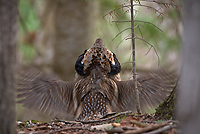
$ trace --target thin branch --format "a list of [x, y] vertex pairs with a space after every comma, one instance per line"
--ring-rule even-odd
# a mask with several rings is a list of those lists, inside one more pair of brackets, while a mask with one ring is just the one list
[[121, 23], [128, 22], [132, 22], [130, 21], [111, 21], [114, 22]]
[[156, 9], [153, 7], [146, 5], [138, 4], [134, 4], [134, 6], [138, 6], [145, 7], [151, 9], [155, 12], [159, 14], [160, 17], [162, 15], [167, 16], [162, 12], [161, 12], [157, 9]]
[[[142, 0], [140, 1], [153, 2], [157, 4], [161, 7], [158, 9], [154, 8], [154, 7], [142, 4], [141, 3], [137, 4], [130, 5], [122, 4], [121, 7], [117, 8], [114, 9], [110, 11], [102, 17], [104, 18], [109, 15], [111, 16], [111, 20], [112, 19], [115, 17], [111, 15], [114, 14], [116, 16], [120, 16], [121, 14], [116, 11], [120, 9], [124, 12], [124, 14], [130, 11], [131, 10], [130, 7], [135, 6], [145, 7], [149, 9], [152, 9], [154, 12], [159, 14], [158, 17], [162, 16], [163, 19], [163, 16], [166, 16], [165, 13], [161, 12], [160, 9], [164, 7], [161, 6], [159, 5], [162, 5], [166, 8], [175, 7], [177, 9], [179, 9], [179, 6], [178, 6], [172, 2], [167, 3], [163, 2], [161, 2], [154, 0], [148, 1], [150, 0]], [[124, 11], [125, 6], [127, 9], [128, 7], [128, 9]], [[110, 21], [110, 18], [109, 19]]]
[[132, 5], [128, 5], [124, 6], [122, 5], [121, 7], [117, 8], [114, 9], [109, 12], [102, 17], [105, 18], [105, 16], [110, 15], [116, 11], [117, 10], [121, 9], [125, 7], [129, 8], [135, 6], [139, 6], [148, 8], [153, 10], [158, 13], [162, 15], [166, 15], [153, 7], [146, 5], [138, 4], [134, 4]]
[[143, 38], [143, 35], [139, 25], [138, 24], [138, 28], [142, 38]]
[[[154, 24], [150, 22], [143, 21], [137, 20], [133, 20], [136, 22], [146, 23], [152, 25], [160, 31], [163, 32], [159, 27]], [[131, 22], [132, 21], [111, 21], [117, 23]]]
[[147, 55], [150, 51], [152, 47], [151, 45], [150, 47], [146, 53], [145, 55]]
[[[112, 40], [112, 41], [121, 34], [125, 31], [130, 29], [132, 28], [127, 28], [123, 30], [116, 35]], [[137, 25], [133, 28], [137, 28], [139, 26]]]
[[128, 7], [129, 11], [130, 10], [132, 9], [128, 6], [130, 5], [126, 5], [126, 3], [124, 3], [125, 7]]
[[138, 114], [141, 114], [141, 111], [139, 99], [139, 92], [137, 87], [137, 83], [136, 70], [135, 55], [135, 41], [134, 36], [135, 38], [134, 31], [134, 13], [133, 6], [134, 8], [133, 1], [134, 0], [130, 0], [131, 6], [130, 4], [131, 8], [131, 27], [132, 39], [131, 37], [132, 41], [132, 52], [133, 52], [132, 56], [133, 60], [132, 58], [133, 64], [133, 77], [135, 88], [134, 86], [134, 91], [136, 95], [135, 100], [136, 98], [136, 107]]
[[168, 125], [167, 125], [163, 127], [156, 130], [154, 130], [143, 134], [158, 134], [171, 129], [174, 128], [178, 127], [175, 125], [170, 125], [172, 124]]
[[171, 2], [167, 3], [168, 2], [162, 2], [154, 0], [142, 0], [140, 1], [149, 2], [153, 2], [159, 5], [163, 5], [167, 8], [169, 8], [171, 6], [173, 9], [174, 7], [179, 10], [180, 10], [179, 5], [178, 7], [175, 3]]
[[137, 37], [134, 38], [137, 39], [138, 39], [144, 42], [149, 45], [150, 45], [150, 49], [153, 48], [157, 56], [158, 60], [159, 63], [159, 59], [160, 59], [157, 51], [155, 47], [151, 44], [145, 40], [141, 38]]
[[119, 32], [120, 30], [117, 23], [115, 23], [115, 24], [117, 28]]
[[149, 131], [154, 130], [158, 128], [163, 127], [169, 124], [169, 122], [162, 122], [164, 123], [155, 124], [148, 126], [144, 128], [142, 128], [135, 130], [130, 130], [125, 132], [125, 134], [137, 134], [135, 133], [139, 134], [137, 133], [143, 133]]
[[121, 7], [117, 8], [114, 9], [110, 11], [102, 17], [104, 18], [109, 15], [113, 17], [111, 18], [115, 18], [111, 15], [113, 14], [117, 16], [119, 16], [119, 13], [116, 12], [117, 10], [122, 9], [123, 12], [123, 7], [124, 8], [126, 7], [129, 8], [128, 10], [124, 11], [125, 14], [126, 12], [131, 10], [130, 9], [130, 7], [137, 6], [145, 7], [149, 9], [151, 9], [155, 12], [159, 14], [159, 16], [158, 17], [162, 15], [167, 16], [162, 12], [161, 12], [153, 7], [146, 5], [138, 4], [134, 4], [132, 5], [124, 5], [126, 6], [122, 5]]
[[123, 30], [116, 35], [112, 40], [112, 41], [121, 34], [125, 31], [130, 29], [132, 28], [127, 28]]
[[80, 122], [74, 121], [70, 121], [62, 120], [57, 118], [50, 121], [53, 122], [62, 122], [66, 124], [83, 124]]
[[131, 35], [131, 33], [129, 34], [120, 41], [117, 45], [117, 47], [129, 36]]
[[[136, 37], [133, 39], [138, 39], [149, 45], [150, 47], [147, 53], [146, 52], [146, 56], [152, 47], [153, 48], [155, 52], [158, 59], [158, 66], [160, 64], [160, 60], [159, 55], [157, 51], [154, 46], [145, 40], [141, 38], [137, 37]], [[131, 39], [133, 38], [127, 38], [126, 39], [126, 40]]]
[[137, 20], [134, 21], [137, 22], [146, 23], [152, 25], [160, 31], [163, 32], [159, 27], [154, 24], [150, 22], [143, 21]]
[[157, 9], [156, 9], [153, 7], [147, 5], [137, 4], [132, 4], [134, 5], [129, 5], [123, 6], [119, 8], [115, 9], [111, 11], [105, 15], [104, 16], [104, 17], [112, 12], [120, 9], [125, 7], [130, 8], [128, 7], [138, 6], [145, 7], [153, 10], [154, 12], [159, 13], [159, 17], [161, 15], [167, 16], [162, 12], [161, 12]]
[[110, 11], [102, 17], [104, 18], [109, 15], [110, 15], [115, 12], [117, 11], [115, 10], [123, 9], [125, 7], [129, 7], [127, 6], [122, 6], [124, 5], [120, 6], [122, 7], [116, 8]]
[[134, 125], [136, 125], [140, 127], [147, 127], [148, 125], [139, 121], [135, 120], [130, 120], [130, 122]]
[[[56, 130], [51, 131], [54, 133], [60, 133], [61, 131], [74, 130], [86, 130], [90, 131], [90, 128], [89, 130], [86, 126], [86, 128], [80, 127], [66, 127], [68, 128], [63, 128]], [[41, 132], [40, 131], [40, 133], [41, 133]]]

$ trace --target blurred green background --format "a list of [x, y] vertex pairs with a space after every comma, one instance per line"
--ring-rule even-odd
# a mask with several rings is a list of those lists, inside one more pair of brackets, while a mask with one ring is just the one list
[[[122, 66], [121, 76], [123, 81], [131, 78], [131, 74], [130, 72], [132, 68], [131, 59], [131, 40], [127, 40], [124, 38], [129, 38], [131, 33], [130, 29], [123, 32], [115, 38], [116, 35], [123, 30], [130, 27], [130, 23], [126, 22], [122, 23], [115, 23], [111, 21], [125, 21], [130, 20], [130, 7], [121, 8], [122, 5], [127, 6], [129, 1], [125, 0], [102, 0], [98, 1], [86, 0], [79, 0], [75, 1], [71, 0], [66, 1], [58, 0], [51, 1], [49, 0], [20, 0], [19, 7], [19, 21], [18, 48], [19, 52], [18, 60], [20, 65], [35, 67], [55, 73], [64, 80], [73, 80], [75, 72], [73, 67], [78, 56], [84, 52], [84, 50], [90, 48], [98, 37], [102, 38], [106, 47], [116, 54]], [[155, 52], [153, 48], [148, 52], [150, 46], [142, 41], [136, 38], [136, 62], [137, 70], [140, 71], [147, 69], [153, 69], [165, 66], [178, 68], [181, 64], [180, 53], [180, 46], [182, 29], [181, 12], [181, 7], [178, 0], [173, 3], [178, 5], [180, 9], [172, 5], [161, 5], [151, 2], [139, 1], [141, 2], [135, 1], [135, 20], [138, 20], [153, 23], [151, 24], [143, 23], [139, 22], [135, 22], [135, 36], [143, 39], [152, 45], [157, 50]], [[25, 116], [25, 113], [18, 112], [18, 119], [25, 120], [31, 118], [29, 115]], [[154, 8], [148, 8], [143, 6], [139, 6], [139, 4], [145, 5]], [[40, 117], [36, 118], [36, 116], [31, 117], [36, 120], [42, 118]], [[152, 25], [153, 24], [160, 28], [162, 32]], [[154, 9], [163, 13], [162, 15], [155, 11]], [[157, 51], [159, 58], [159, 62], [156, 53]], [[163, 1], [167, 3], [171, 1]], [[49, 118], [45, 117], [44, 120]], [[162, 0], [157, 1], [163, 2]]]

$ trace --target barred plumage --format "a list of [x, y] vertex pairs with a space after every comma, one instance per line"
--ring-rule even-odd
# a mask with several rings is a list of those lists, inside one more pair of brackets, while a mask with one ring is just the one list
[[[19, 94], [18, 97], [22, 98], [19, 102], [23, 104], [23, 106], [30, 108], [38, 109], [43, 112], [47, 112], [50, 114], [70, 113], [75, 115], [78, 120], [94, 120], [100, 118], [109, 112], [114, 111], [123, 111], [127, 109], [129, 105], [133, 105], [132, 110], [135, 110], [134, 101], [135, 96], [133, 91], [134, 85], [133, 80], [125, 81], [120, 81], [120, 77], [119, 75], [121, 68], [120, 64], [114, 53], [104, 47], [103, 41], [101, 39], [97, 39], [93, 47], [87, 50], [81, 55], [77, 59], [75, 67], [76, 73], [76, 77], [74, 82], [67, 82], [53, 78], [37, 71], [26, 74], [20, 75], [20, 78], [18, 80], [18, 90]], [[176, 81], [173, 73], [168, 73], [164, 71], [159, 70], [142, 76], [138, 78], [138, 87], [140, 98], [140, 102], [143, 111], [148, 107], [152, 107], [159, 103], [166, 98]]]

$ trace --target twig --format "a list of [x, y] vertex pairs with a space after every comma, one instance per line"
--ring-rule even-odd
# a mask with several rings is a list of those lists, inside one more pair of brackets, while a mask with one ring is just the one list
[[[125, 31], [130, 29], [132, 28], [127, 28], [123, 30], [116, 35], [112, 40], [112, 41], [121, 34]], [[139, 25], [137, 25], [133, 28], [137, 28]]]
[[159, 14], [159, 16], [158, 17], [162, 15], [167, 16], [162, 12], [161, 12], [157, 9], [156, 9], [153, 7], [147, 5], [138, 4], [134, 4], [130, 5], [124, 5], [126, 6], [122, 5], [121, 7], [117, 8], [114, 9], [109, 12], [102, 17], [104, 18], [109, 15], [113, 18], [115, 18], [111, 15], [114, 14], [115, 16], [119, 16], [119, 13], [116, 12], [116, 10], [122, 9], [123, 12], [123, 8], [127, 7], [128, 9], [129, 7], [129, 10], [127, 10], [123, 13], [125, 13], [130, 10], [130, 7], [132, 8], [134, 6], [138, 6], [145, 7], [151, 9], [155, 12]]
[[[110, 11], [102, 17], [104, 18], [109, 15], [110, 15], [116, 11], [116, 10], [123, 9], [125, 7], [129, 7], [127, 6], [122, 6], [124, 5], [120, 6], [122, 7], [116, 8]], [[112, 17], [114, 18], [113, 15]]]
[[147, 123], [154, 123], [154, 124], [158, 122], [156, 121], [148, 121], [144, 120], [140, 122]]
[[145, 55], [147, 55], [150, 51], [152, 47], [151, 45], [150, 47], [146, 53]]
[[127, 28], [123, 30], [116, 35], [112, 40], [112, 41], [121, 34], [125, 31], [130, 29], [132, 28]]
[[133, 124], [134, 124], [141, 127], [147, 127], [148, 125], [139, 121], [135, 120], [133, 120], [129, 121]]
[[114, 127], [116, 128], [109, 129], [105, 129], [105, 131], [109, 134], [119, 133], [123, 133], [124, 131], [125, 130], [120, 127]]
[[130, 21], [111, 21], [114, 22], [121, 23], [128, 22], [132, 22]]
[[175, 125], [170, 124], [168, 125], [167, 125], [163, 127], [153, 131], [145, 133], [143, 134], [158, 134], [171, 129], [174, 128], [178, 127]]
[[50, 121], [55, 122], [62, 122], [66, 124], [83, 124], [81, 122], [73, 121], [67, 121], [58, 119], [54, 119]]
[[147, 23], [148, 24], [152, 25], [160, 31], [163, 32], [159, 27], [154, 24], [150, 22], [145, 21], [135, 20], [135, 22]]
[[123, 41], [127, 38], [127, 37], [131, 35], [131, 33], [129, 34], [122, 39], [117, 45], [117, 48], [122, 42]]
[[118, 31], [120, 31], [119, 27], [117, 23], [115, 23], [116, 27], [117, 27]]
[[139, 0], [142, 1], [149, 2], [153, 2], [159, 5], [163, 5], [167, 8], [168, 7], [169, 9], [170, 6], [174, 8], [174, 7], [179, 10], [180, 10], [179, 5], [178, 7], [175, 3], [171, 2], [167, 3], [154, 0]]
[[[167, 16], [166, 15], [153, 7], [145, 5], [139, 4], [134, 4], [134, 6], [139, 6], [148, 8], [153, 10], [158, 13], [159, 13], [159, 16], [158, 17], [162, 15]], [[163, 17], [164, 16], [162, 16], [162, 17]]]
[[[163, 32], [159, 27], [154, 24], [150, 22], [137, 20], [133, 20], [136, 22], [146, 23], [152, 25], [160, 31]], [[111, 21], [117, 23], [131, 22], [132, 21]]]
[[[111, 15], [113, 19], [114, 17], [111, 14], [113, 13], [116, 14], [115, 12], [116, 12], [116, 10], [122, 9], [122, 11], [124, 11], [125, 14], [127, 12], [130, 11], [130, 7], [131, 7], [131, 5], [125, 5], [126, 6], [122, 5], [121, 7], [118, 8], [116, 8], [108, 12], [108, 13], [103, 16], [104, 19], [106, 16]], [[123, 8], [125, 8], [125, 7], [129, 9], [125, 11], [123, 10]], [[117, 15], [119, 15], [117, 14]], [[156, 9], [155, 9], [156, 10]]]
[[125, 6], [121, 5], [123, 6], [115, 9], [114, 9], [103, 16], [104, 19], [106, 17], [104, 16], [110, 15], [117, 10], [121, 9], [125, 7], [129, 8], [135, 6], [139, 6], [148, 8], [153, 10], [158, 13], [159, 13], [159, 16], [163, 15], [167, 16], [166, 15], [153, 7], [147, 5], [137, 4], [133, 4], [131, 5], [127, 5]]
[[77, 130], [89, 130], [89, 129], [81, 127], [67, 127], [69, 128], [64, 128], [57, 130], [52, 131], [52, 132], [50, 130], [50, 133], [53, 133], [63, 131], [72, 130], [76, 129], [75, 130], [79, 129]]
[[[157, 51], [154, 46], [145, 40], [141, 38], [137, 37], [134, 38], [137, 39], [138, 39], [149, 45], [150, 47], [146, 54], [144, 55], [147, 55], [151, 48], [153, 48], [155, 52], [158, 59], [158, 66], [160, 63], [160, 59]], [[131, 39], [133, 38], [126, 38], [126, 40]]]
[[144, 128], [143, 128], [136, 130], [130, 130], [125, 132], [125, 134], [130, 134], [143, 133], [149, 131], [154, 130], [161, 127], [165, 126], [169, 124], [169, 122], [163, 122], [163, 123], [151, 125]]
[[[157, 51], [154, 46], [145, 40], [141, 38], [137, 37], [135, 38], [141, 40], [142, 40], [142, 41], [151, 46], [149, 50], [152, 48], [153, 48], [155, 52], [158, 59], [158, 66], [160, 63], [160, 59]], [[148, 54], [148, 53], [147, 52], [147, 54]]]
[[89, 123], [93, 123], [106, 121], [110, 120], [121, 115], [131, 114], [133, 112], [129, 111], [124, 111], [126, 112], [122, 112], [107, 118], [103, 119], [95, 120], [81, 121], [76, 121], [78, 122], [85, 123], [85, 124]]
[[143, 35], [139, 25], [138, 24], [138, 28], [142, 38], [143, 38]]

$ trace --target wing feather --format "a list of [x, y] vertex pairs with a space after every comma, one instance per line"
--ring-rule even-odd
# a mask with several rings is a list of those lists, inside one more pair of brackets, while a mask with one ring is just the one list
[[19, 101], [17, 102], [20, 103], [25, 107], [28, 108], [42, 111], [42, 112], [50, 114], [55, 115], [66, 113], [71, 113], [73, 112], [71, 107], [73, 107], [73, 91], [75, 83], [76, 82], [66, 82], [50, 76], [42, 73], [36, 70], [31, 70], [33, 71], [29, 71], [29, 73], [20, 73], [20, 74], [17, 80], [17, 88]]
[[[137, 79], [138, 83], [138, 88], [140, 100], [140, 103], [142, 111], [145, 112], [153, 108], [162, 102], [170, 93], [174, 87], [176, 83], [177, 76], [175, 72], [176, 71], [168, 72], [164, 70], [158, 70], [156, 71], [152, 71], [147, 73], [147, 72], [140, 75], [139, 76]], [[118, 87], [119, 96], [118, 103], [120, 106], [122, 108], [126, 110], [131, 110], [136, 111], [135, 100], [134, 86], [134, 82], [133, 80], [129, 80], [127, 81], [116, 81], [116, 83]]]

